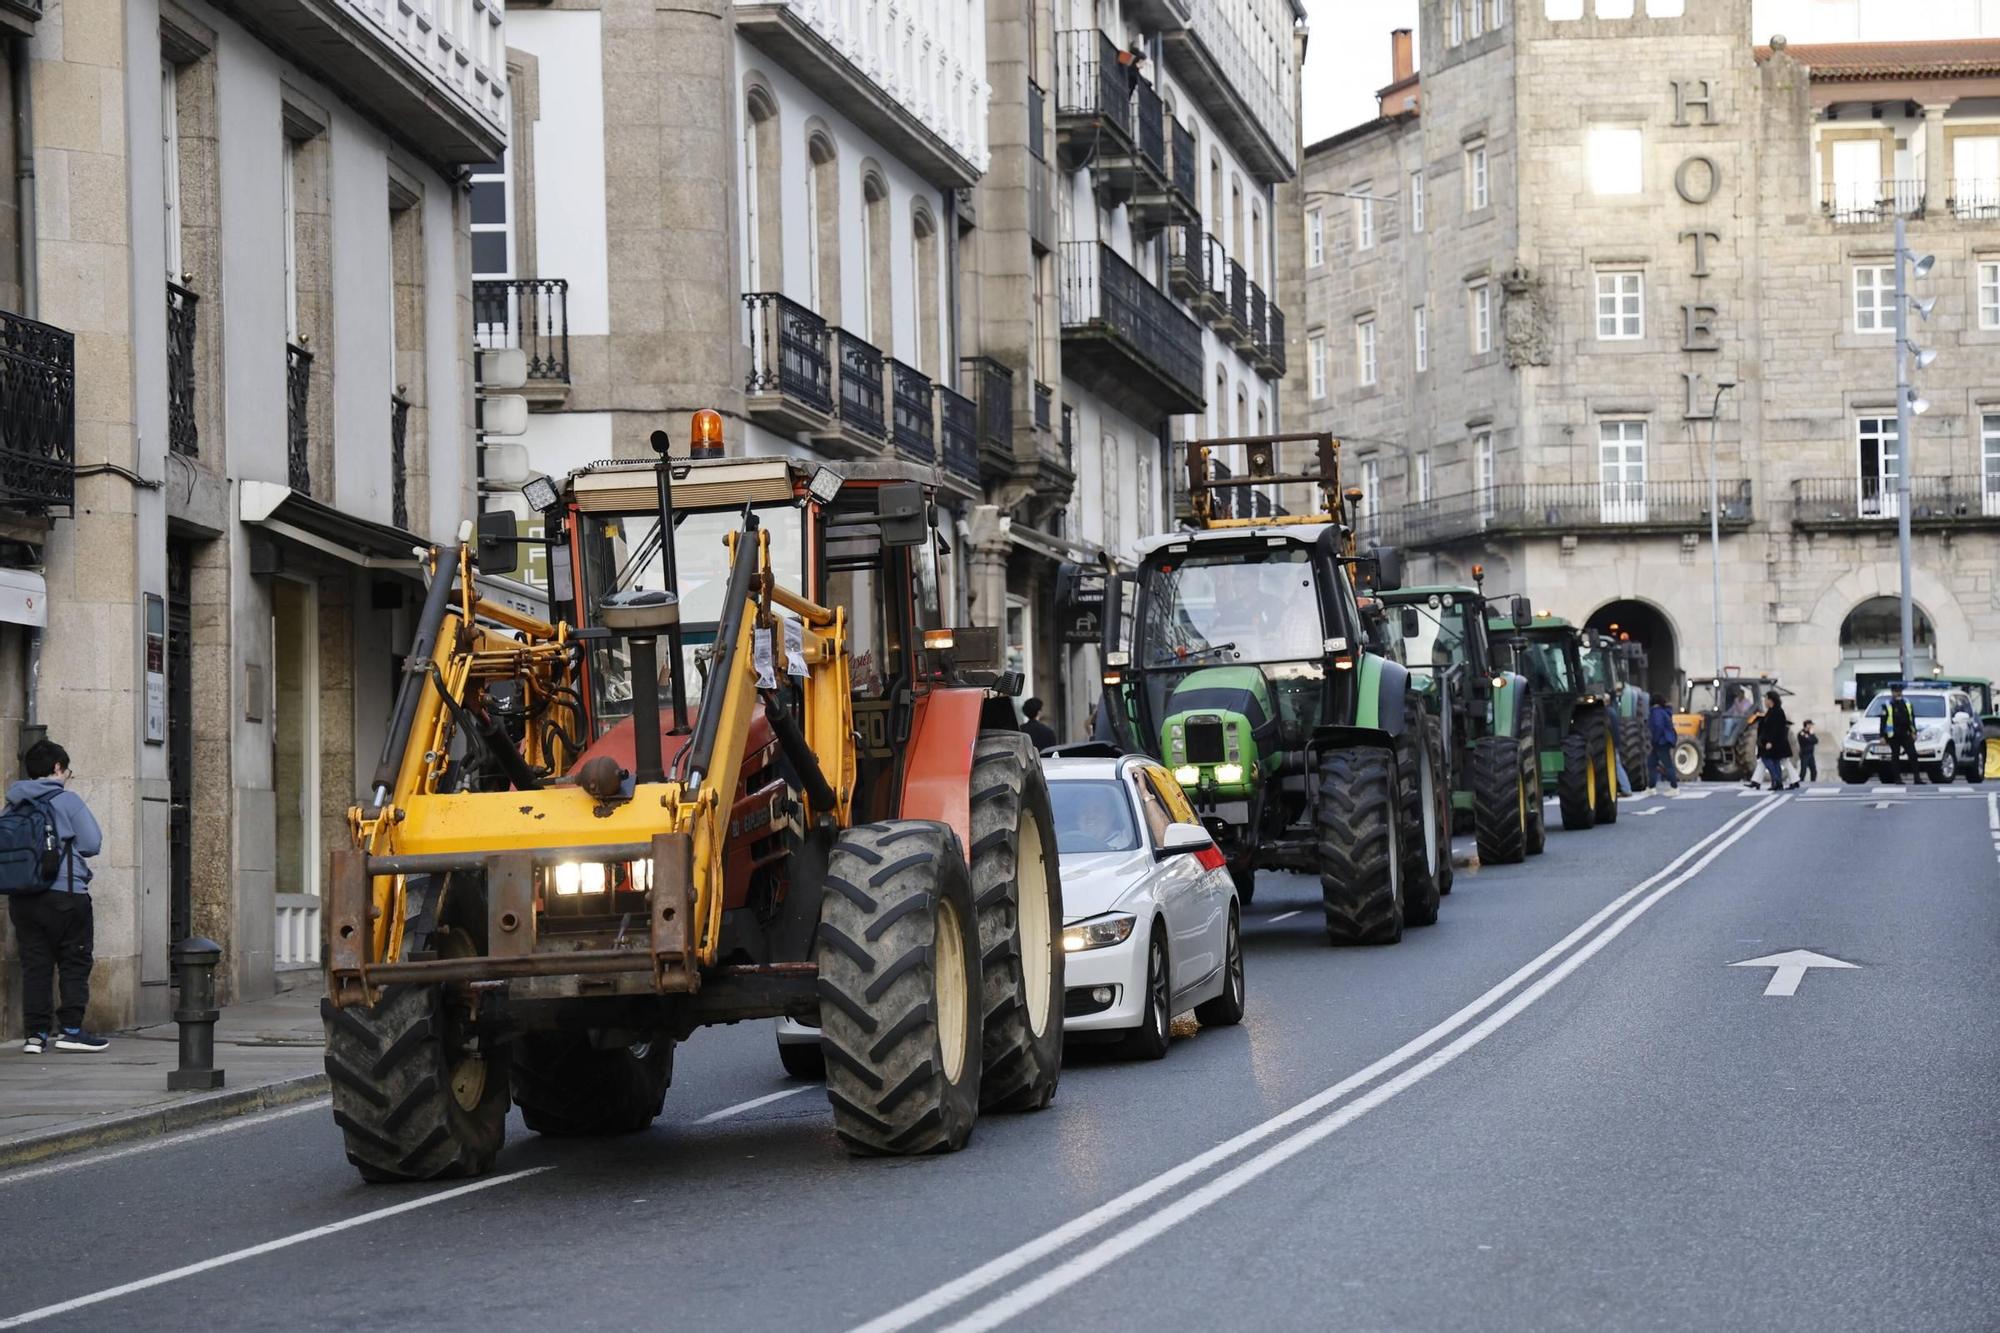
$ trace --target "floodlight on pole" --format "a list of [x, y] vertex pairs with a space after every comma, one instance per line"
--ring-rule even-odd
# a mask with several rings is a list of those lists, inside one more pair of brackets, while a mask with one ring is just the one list
[[1920, 348], [1915, 343], [1910, 343], [1908, 349], [1915, 362], [1915, 369], [1920, 370], [1928, 368], [1936, 359], [1938, 354], [1936, 350]]

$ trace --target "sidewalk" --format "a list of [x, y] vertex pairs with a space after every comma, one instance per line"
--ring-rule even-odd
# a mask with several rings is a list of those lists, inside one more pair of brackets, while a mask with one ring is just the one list
[[215, 1064], [227, 1074], [224, 1087], [209, 1092], [169, 1092], [166, 1075], [177, 1066], [178, 1028], [173, 1022], [112, 1035], [110, 1048], [102, 1053], [25, 1055], [19, 1040], [0, 1045], [0, 1169], [74, 1152], [126, 1142], [313, 1097], [325, 1091], [319, 985], [311, 983], [268, 999], [226, 1007], [217, 1023]]

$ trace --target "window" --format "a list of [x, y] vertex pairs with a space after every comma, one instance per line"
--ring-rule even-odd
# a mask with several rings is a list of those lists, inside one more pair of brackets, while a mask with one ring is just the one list
[[1897, 418], [1891, 415], [1884, 417], [1862, 417], [1857, 419], [1858, 513], [1864, 517], [1896, 517], [1900, 467], [1900, 447]]
[[1592, 126], [1587, 134], [1587, 153], [1592, 193], [1599, 195], [1637, 195], [1643, 188], [1643, 138], [1640, 129], [1609, 126]]
[[744, 172], [744, 232], [747, 290], [752, 292], [775, 291], [782, 287], [782, 239], [780, 185], [781, 154], [777, 103], [765, 89], [753, 87], [747, 95], [743, 145]]
[[290, 343], [297, 345], [301, 334], [299, 303], [297, 179], [301, 167], [301, 144], [287, 134], [285, 141], [285, 168], [282, 179], [281, 200], [283, 235], [283, 275], [287, 337]]
[[1833, 174], [1830, 205], [1837, 219], [1853, 219], [1873, 216], [1880, 212], [1883, 194], [1882, 167], [1882, 141], [1877, 137], [1861, 139], [1840, 139], [1831, 143], [1831, 163]]
[[1419, 305], [1413, 310], [1413, 323], [1415, 370], [1420, 373], [1428, 370], [1428, 349], [1427, 306]]
[[1468, 146], [1465, 151], [1467, 202], [1468, 210], [1476, 211], [1488, 207], [1490, 199], [1487, 146], [1481, 141]]
[[1433, 494], [1431, 453], [1427, 450], [1419, 450], [1414, 456], [1414, 467], [1413, 498], [1418, 503], [1429, 503]]
[[2000, 515], [2000, 413], [1987, 413], [1981, 419], [1983, 513], [1989, 516]]
[[512, 276], [510, 227], [511, 207], [511, 179], [509, 155], [504, 152], [498, 160], [473, 167], [471, 177], [470, 226], [474, 278], [503, 278]]
[[1600, 423], [1600, 483], [1602, 518], [1605, 523], [1630, 523], [1643, 521], [1645, 516], [1646, 444], [1646, 422], [1633, 420], [1608, 420]]
[[1484, 0], [1469, 0], [1468, 7], [1468, 35], [1473, 38], [1480, 37], [1484, 29]]
[[1359, 382], [1363, 387], [1375, 385], [1377, 380], [1376, 328], [1373, 316], [1357, 321], [1356, 327]]
[[1497, 30], [1501, 27], [1504, 17], [1504, 0], [1484, 0], [1488, 13], [1488, 29]]
[[840, 209], [838, 164], [832, 137], [823, 133], [815, 133], [808, 141], [809, 170], [806, 177], [808, 226], [808, 272], [812, 308], [832, 324], [840, 320]]
[[1490, 519], [1495, 514], [1496, 461], [1491, 433], [1483, 431], [1473, 435], [1473, 445], [1475, 476], [1475, 487], [1479, 501], [1479, 511], [1482, 519]]
[[1623, 19], [1633, 17], [1635, 9], [1634, 0], [1595, 0], [1595, 16], [1600, 19]]
[[1475, 356], [1490, 352], [1492, 347], [1491, 330], [1491, 284], [1483, 280], [1468, 286], [1469, 329], [1471, 350]]
[[1600, 271], [1596, 276], [1597, 306], [1597, 336], [1599, 340], [1618, 340], [1637, 339], [1643, 336], [1643, 274], [1638, 271]]
[[1314, 208], [1306, 214], [1306, 228], [1309, 266], [1318, 267], [1324, 263], [1324, 221], [1322, 211]]
[[1563, 21], [1582, 18], [1583, 8], [1583, 0], [1544, 0], [1544, 10], [1546, 19], [1553, 21]]
[[1327, 391], [1327, 347], [1325, 333], [1313, 332], [1308, 338], [1309, 396], [1313, 399], [1325, 399]]
[[1421, 233], [1424, 229], [1424, 176], [1420, 169], [1409, 173], [1410, 220], [1412, 233]]
[[936, 226], [928, 210], [917, 206], [912, 213], [912, 302], [913, 326], [917, 335], [918, 358], [917, 368], [936, 379], [943, 365], [938, 314], [939, 274], [939, 246]]
[[1448, 46], [1457, 47], [1464, 39], [1463, 25], [1464, 21], [1463, 8], [1463, 0], [1450, 0], [1449, 27]]
[[1123, 542], [1123, 531], [1120, 520], [1122, 479], [1124, 472], [1121, 460], [1121, 443], [1113, 433], [1105, 432], [1102, 437], [1100, 489], [1104, 540], [1105, 544], [1114, 546]]
[[889, 249], [890, 228], [888, 188], [880, 176], [871, 171], [863, 175], [863, 250], [862, 277], [867, 299], [859, 320], [861, 337], [892, 355], [893, 317], [890, 302], [891, 263]]
[[[1357, 249], [1364, 250], [1372, 248], [1375, 243], [1375, 227], [1374, 200], [1370, 198], [1357, 198], [1355, 202], [1356, 208], [1356, 223]], [[1353, 187], [1356, 195], [1367, 195], [1372, 189], [1372, 182], [1363, 182]]]
[[1952, 141], [1952, 178], [1949, 192], [1952, 210], [1956, 216], [1990, 219], [2000, 216], [2000, 136], [1962, 133]]
[[2000, 260], [1981, 260], [1978, 265], [1978, 324], [1981, 329], [2000, 329]]
[[163, 175], [165, 262], [168, 280], [177, 284], [182, 280], [182, 245], [179, 171], [180, 141], [178, 122], [177, 71], [172, 62], [162, 62], [161, 108], [162, 162]]
[[1854, 328], [1856, 333], [1888, 333], [1894, 330], [1894, 278], [1892, 265], [1855, 266], [1853, 273]]
[[1379, 515], [1380, 465], [1378, 460], [1370, 458], [1362, 461], [1362, 516], [1371, 519]]

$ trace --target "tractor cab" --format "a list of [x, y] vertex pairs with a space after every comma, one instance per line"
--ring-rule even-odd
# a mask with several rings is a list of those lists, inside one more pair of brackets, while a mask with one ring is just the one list
[[1616, 821], [1617, 811], [1618, 730], [1615, 718], [1615, 679], [1613, 663], [1601, 644], [1567, 620], [1545, 611], [1530, 618], [1523, 618], [1518, 614], [1489, 620], [1489, 630], [1509, 647], [1512, 665], [1526, 678], [1534, 703], [1543, 789], [1559, 796], [1565, 829], [1581, 829]]
[[1676, 734], [1675, 767], [1682, 782], [1705, 776], [1719, 780], [1738, 780], [1749, 776], [1755, 765], [1755, 724], [1762, 717], [1766, 692], [1790, 695], [1773, 676], [1745, 676], [1728, 667], [1722, 675], [1692, 679], [1685, 686], [1681, 708], [1675, 717]]

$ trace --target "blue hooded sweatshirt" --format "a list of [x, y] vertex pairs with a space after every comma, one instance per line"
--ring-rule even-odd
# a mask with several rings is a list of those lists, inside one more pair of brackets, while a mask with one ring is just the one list
[[1651, 739], [1656, 748], [1672, 748], [1676, 743], [1677, 739], [1672, 712], [1663, 701], [1656, 701], [1649, 712], [1649, 727]]
[[51, 886], [54, 891], [87, 893], [92, 876], [87, 859], [101, 853], [103, 832], [81, 796], [68, 790], [62, 780], [51, 778], [17, 780], [7, 788], [6, 801], [11, 803], [53, 796], [49, 807], [60, 837], [69, 842], [68, 865]]

